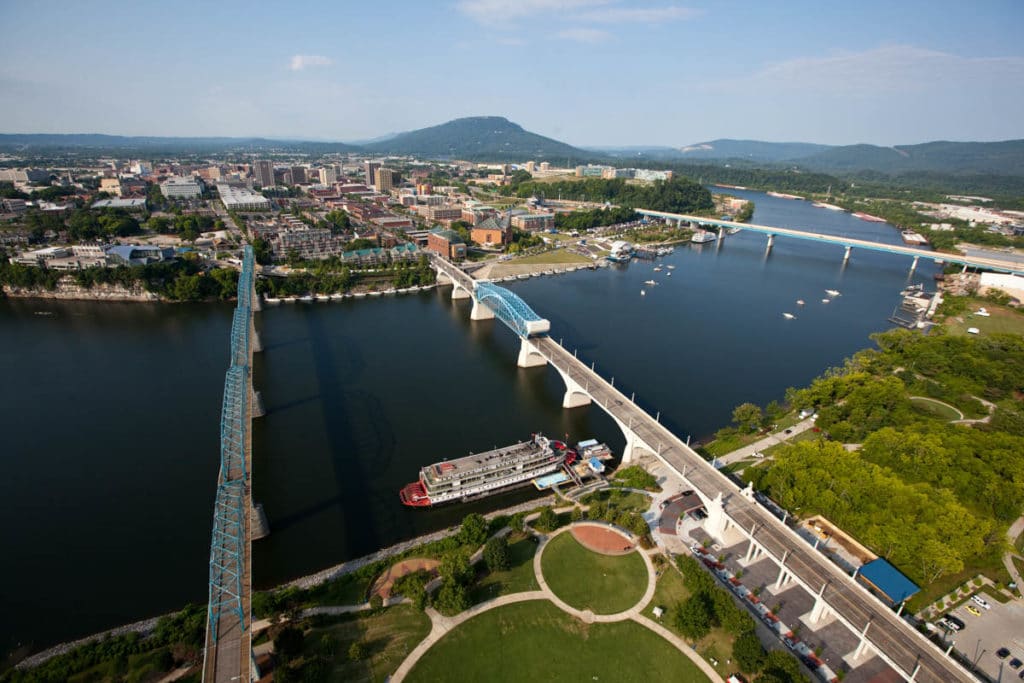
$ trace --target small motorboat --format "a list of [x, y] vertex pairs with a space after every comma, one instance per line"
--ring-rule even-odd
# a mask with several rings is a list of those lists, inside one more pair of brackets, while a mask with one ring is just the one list
[[828, 304], [830, 301], [830, 299], [826, 298], [824, 298], [820, 301], [824, 304]]
[[829, 296], [834, 298], [835, 297], [841, 296], [841, 294], [838, 290], [832, 289], [827, 289], [826, 292]]
[[805, 301], [801, 299], [797, 299], [796, 303], [798, 306], [802, 306], [805, 305]]
[[790, 313], [786, 312], [782, 314], [785, 319], [790, 320], [795, 319], [796, 316]]
[[648, 280], [643, 283], [650, 286], [653, 286], [657, 285], [657, 282], [653, 280]]
[[654, 267], [653, 270], [655, 272], [661, 272], [663, 268], [659, 267]]
[[677, 266], [673, 265], [667, 265], [669, 266], [665, 266], [670, 270], [676, 269], [674, 268]]
[[645, 290], [641, 290], [641, 296], [645, 296], [646, 295], [646, 291]]

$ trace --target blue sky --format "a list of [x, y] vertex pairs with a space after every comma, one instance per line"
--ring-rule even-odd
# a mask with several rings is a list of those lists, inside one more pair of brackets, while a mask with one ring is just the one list
[[843, 144], [862, 142], [887, 145], [940, 139], [991, 140], [1024, 138], [1024, 0], [850, 0], [840, 3], [822, 1], [522, 0], [435, 0], [372, 2], [87, 2], [0, 0], [0, 112], [1, 132], [95, 132], [132, 135], [218, 135], [341, 140], [363, 139], [474, 115], [503, 115], [530, 130], [578, 145], [683, 145], [722, 137]]

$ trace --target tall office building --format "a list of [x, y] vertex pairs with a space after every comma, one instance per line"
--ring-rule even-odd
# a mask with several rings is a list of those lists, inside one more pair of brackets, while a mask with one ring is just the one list
[[390, 169], [380, 168], [376, 170], [375, 185], [376, 191], [382, 193], [390, 191], [393, 188], [394, 172]]
[[307, 168], [303, 166], [293, 166], [291, 169], [291, 174], [292, 184], [298, 185], [299, 184], [306, 184], [308, 181]]
[[337, 172], [335, 166], [330, 166], [319, 169], [319, 180], [321, 185], [329, 186], [334, 184], [337, 180]]
[[366, 161], [364, 165], [366, 179], [365, 181], [367, 185], [374, 185], [376, 180], [376, 172], [381, 166], [381, 164], [377, 162]]
[[271, 187], [275, 186], [274, 173], [273, 165], [271, 161], [260, 160], [255, 162], [253, 168], [255, 182], [263, 187]]

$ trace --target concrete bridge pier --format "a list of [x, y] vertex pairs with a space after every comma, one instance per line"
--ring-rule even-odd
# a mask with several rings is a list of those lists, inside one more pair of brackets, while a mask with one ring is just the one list
[[915, 271], [918, 265], [920, 257], [916, 255], [913, 259], [912, 264], [910, 269], [910, 273], [913, 274]]
[[495, 315], [492, 309], [479, 301], [476, 297], [473, 297], [473, 304], [470, 316], [470, 320], [487, 320], [494, 319]]
[[846, 246], [843, 261], [844, 266], [849, 261], [852, 250], [852, 246]]
[[251, 341], [252, 351], [255, 353], [262, 352], [263, 348], [260, 337], [257, 332], [253, 331], [251, 334]]
[[471, 292], [457, 284], [453, 282], [453, 288], [451, 294], [451, 300], [461, 300], [471, 298], [472, 296]]
[[823, 625], [832, 621], [835, 615], [823, 597], [824, 590], [828, 584], [826, 583], [821, 588], [810, 611], [800, 617], [800, 620], [810, 625], [815, 626]]
[[517, 366], [523, 368], [537, 367], [546, 365], [548, 361], [532, 343], [526, 338], [521, 338], [521, 347], [518, 355]]
[[866, 634], [872, 622], [868, 622], [860, 634], [858, 645], [853, 652], [843, 656], [843, 660], [853, 669], [863, 663], [874, 655], [875, 651], [871, 645], [866, 639]]
[[564, 409], [568, 409], [590, 405], [593, 401], [588, 391], [588, 387], [582, 386], [561, 370], [556, 367], [566, 387], [565, 393], [563, 397], [562, 406]]
[[266, 413], [261, 393], [253, 389], [252, 392], [252, 402], [251, 417], [254, 418], [263, 417]]
[[452, 284], [452, 280], [450, 276], [443, 271], [439, 269], [436, 272], [436, 284], [439, 286], [449, 285]]
[[768, 236], [766, 252], [770, 252], [774, 244], [775, 236], [774, 234], [769, 234]]

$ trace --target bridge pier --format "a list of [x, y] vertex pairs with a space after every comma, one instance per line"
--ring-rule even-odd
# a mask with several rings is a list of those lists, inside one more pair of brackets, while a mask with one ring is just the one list
[[769, 234], [768, 236], [766, 252], [770, 252], [774, 244], [775, 235], [773, 234]]
[[485, 304], [481, 303], [476, 297], [473, 297], [473, 304], [470, 316], [470, 320], [487, 320], [494, 319], [495, 315], [492, 309]]
[[521, 338], [521, 345], [517, 361], [517, 367], [524, 368], [537, 367], [546, 365], [548, 361], [526, 337]]
[[436, 284], [439, 286], [443, 286], [452, 284], [452, 278], [442, 270], [438, 268], [436, 272]]
[[266, 413], [261, 393], [253, 388], [252, 393], [252, 400], [251, 417], [254, 418], [263, 417]]
[[566, 387], [565, 393], [563, 397], [562, 406], [564, 409], [568, 409], [586, 406], [593, 402], [587, 387], [583, 387], [564, 372], [556, 367]]
[[451, 300], [460, 300], [467, 299], [472, 297], [471, 293], [467, 290], [463, 288], [456, 283], [453, 283], [453, 286], [451, 294]]
[[915, 271], [918, 265], [920, 257], [916, 255], [913, 259], [912, 264], [910, 269], [910, 273], [913, 274]]
[[844, 266], [849, 261], [852, 250], [852, 246], [846, 246], [843, 261]]
[[263, 348], [260, 337], [256, 331], [252, 331], [251, 334], [252, 338], [251, 341], [252, 351], [255, 353], [262, 352]]

